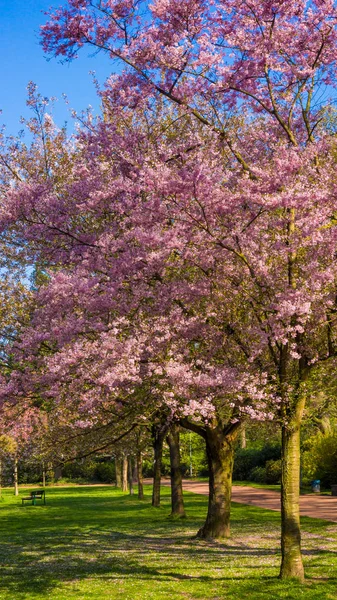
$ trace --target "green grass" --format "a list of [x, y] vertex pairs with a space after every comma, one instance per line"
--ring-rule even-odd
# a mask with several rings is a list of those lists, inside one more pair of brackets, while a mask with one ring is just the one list
[[280, 517], [278, 513], [237, 504], [233, 504], [232, 523], [232, 538], [225, 543], [208, 542], [192, 539], [206, 515], [207, 497], [186, 493], [187, 520], [169, 520], [169, 488], [163, 488], [163, 500], [161, 509], [151, 509], [149, 487], [146, 499], [141, 502], [109, 487], [70, 487], [66, 488], [47, 488], [47, 506], [24, 505], [7, 490], [0, 505], [0, 557], [1, 567], [0, 598], [11, 600], [31, 599], [124, 600], [196, 600], [241, 599], [248, 597], [252, 600], [297, 599], [312, 600], [333, 599], [337, 598], [337, 524], [303, 517], [303, 547], [307, 578], [306, 583], [302, 586], [295, 582], [281, 582], [277, 577], [280, 563], [279, 538]]

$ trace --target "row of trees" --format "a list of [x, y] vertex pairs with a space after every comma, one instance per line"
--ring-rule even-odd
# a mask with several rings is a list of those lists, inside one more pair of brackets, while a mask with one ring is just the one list
[[[276, 419], [282, 430], [282, 577], [303, 578], [298, 504], [300, 429], [306, 403], [315, 401], [319, 390], [333, 398], [333, 385], [326, 387], [336, 360], [336, 193], [334, 176], [336, 163], [334, 112], [325, 96], [335, 86], [336, 6], [332, 0], [291, 1], [193, 0], [156, 0], [150, 7], [144, 0], [69, 1], [67, 7], [54, 12], [42, 30], [45, 51], [71, 59], [85, 43], [106, 52], [124, 66], [101, 89], [102, 117], [96, 120], [89, 115], [72, 139], [54, 127], [45, 102], [31, 85], [29, 103], [36, 113], [29, 126], [35, 137], [30, 147], [13, 140], [3, 154], [1, 226], [3, 242], [15, 258], [34, 269], [34, 292], [28, 315], [10, 352], [11, 374], [4, 372], [2, 395], [7, 419], [18, 410], [39, 416], [47, 412], [54, 422], [77, 441], [76, 450], [84, 455], [98, 438], [102, 449], [151, 423], [158, 474], [163, 440], [179, 423], [205, 439], [210, 475], [209, 509], [200, 537], [228, 537], [234, 444], [246, 419]], [[159, 480], [155, 472], [154, 505]]]

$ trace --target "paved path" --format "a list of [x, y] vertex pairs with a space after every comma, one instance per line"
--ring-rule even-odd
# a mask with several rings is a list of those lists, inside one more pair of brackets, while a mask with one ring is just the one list
[[[252, 505], [271, 510], [280, 511], [280, 493], [271, 490], [261, 489], [245, 486], [233, 486], [232, 493], [232, 501], [234, 502]], [[337, 497], [317, 494], [300, 496], [300, 512], [302, 516], [307, 516], [337, 522]], [[208, 483], [202, 483], [194, 481], [183, 480], [183, 488], [187, 491], [201, 494], [208, 495]]]

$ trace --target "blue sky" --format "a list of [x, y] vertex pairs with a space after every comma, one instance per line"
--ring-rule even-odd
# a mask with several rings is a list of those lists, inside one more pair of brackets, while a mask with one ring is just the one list
[[54, 118], [58, 125], [63, 125], [64, 121], [70, 121], [68, 110], [62, 98], [64, 92], [67, 96], [71, 107], [79, 111], [86, 108], [90, 103], [98, 112], [99, 104], [89, 71], [95, 71], [99, 81], [103, 82], [113, 69], [113, 65], [105, 55], [101, 54], [92, 57], [84, 48], [79, 58], [71, 63], [61, 64], [55, 59], [47, 60], [39, 43], [39, 27], [47, 20], [43, 12], [48, 10], [50, 6], [58, 7], [62, 4], [62, 0], [0, 0], [0, 47], [2, 79], [0, 90], [0, 108], [3, 112], [0, 116], [0, 122], [6, 125], [7, 134], [16, 134], [22, 127], [20, 123], [20, 116], [28, 116], [29, 112], [26, 106], [26, 86], [31, 79], [38, 85], [41, 94], [48, 97], [54, 96], [59, 99], [53, 112]]

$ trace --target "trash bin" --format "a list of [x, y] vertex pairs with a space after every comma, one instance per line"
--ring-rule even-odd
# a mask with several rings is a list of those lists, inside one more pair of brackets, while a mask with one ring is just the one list
[[313, 492], [320, 492], [320, 480], [313, 480], [311, 483], [311, 488]]
[[337, 484], [332, 484], [331, 487], [331, 495], [333, 496], [337, 496]]

